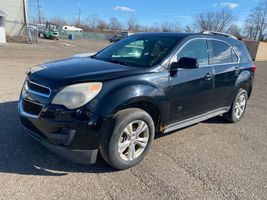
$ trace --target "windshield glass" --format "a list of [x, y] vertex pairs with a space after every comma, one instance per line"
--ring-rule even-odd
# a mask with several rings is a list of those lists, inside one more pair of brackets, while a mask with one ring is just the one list
[[152, 67], [162, 62], [166, 57], [174, 48], [177, 44], [181, 38], [172, 36], [171, 37], [165, 36], [146, 35], [138, 36], [131, 36], [124, 39], [105, 49], [97, 54], [94, 58], [97, 59], [126, 65], [140, 67]]

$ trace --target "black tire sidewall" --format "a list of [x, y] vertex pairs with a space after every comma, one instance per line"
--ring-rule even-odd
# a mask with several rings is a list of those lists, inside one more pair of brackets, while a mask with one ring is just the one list
[[[110, 140], [108, 150], [110, 164], [114, 167], [118, 169], [126, 169], [131, 167], [134, 166], [142, 161], [146, 155], [149, 150], [154, 137], [155, 130], [153, 121], [151, 117], [144, 111], [143, 111], [139, 109], [132, 112], [130, 112], [130, 114], [118, 117], [115, 117], [114, 126], [115, 124]], [[118, 142], [121, 135], [123, 131], [129, 123], [130, 123], [136, 120], [140, 120], [144, 121], [147, 125], [149, 129], [149, 138], [148, 143], [145, 149], [139, 157], [131, 161], [126, 161], [121, 158], [118, 151]]]

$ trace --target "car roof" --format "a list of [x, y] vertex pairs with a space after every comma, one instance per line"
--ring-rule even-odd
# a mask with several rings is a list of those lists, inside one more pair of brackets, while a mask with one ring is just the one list
[[153, 36], [170, 37], [175, 37], [183, 39], [184, 38], [192, 39], [193, 38], [206, 38], [222, 40], [229, 43], [234, 43], [238, 41], [239, 40], [228, 37], [220, 35], [216, 35], [200, 33], [188, 33], [170, 32], [151, 32], [147, 33], [137, 33], [134, 35], [143, 36], [141, 35], [148, 36]]

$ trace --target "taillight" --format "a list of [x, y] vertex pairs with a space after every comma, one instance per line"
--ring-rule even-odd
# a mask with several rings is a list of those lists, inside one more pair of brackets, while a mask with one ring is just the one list
[[252, 67], [252, 72], [255, 73], [256, 71], [256, 67], [255, 63]]

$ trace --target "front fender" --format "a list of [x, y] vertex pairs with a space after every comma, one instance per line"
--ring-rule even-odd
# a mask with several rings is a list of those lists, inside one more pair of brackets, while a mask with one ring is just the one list
[[129, 105], [134, 104], [140, 102], [145, 102], [150, 103], [154, 105], [159, 109], [161, 115], [162, 111], [163, 105], [165, 101], [165, 97], [164, 92], [160, 89], [151, 85], [129, 85], [113, 92], [108, 95], [107, 96], [105, 103], [102, 103], [100, 112], [102, 117], [112, 115], [121, 110], [125, 108], [129, 107]]

